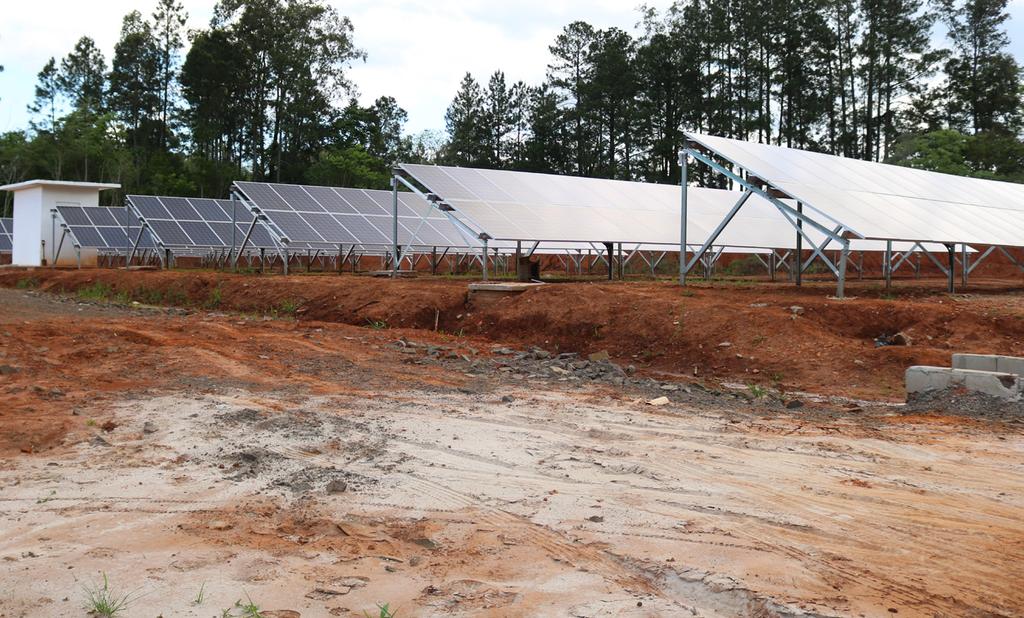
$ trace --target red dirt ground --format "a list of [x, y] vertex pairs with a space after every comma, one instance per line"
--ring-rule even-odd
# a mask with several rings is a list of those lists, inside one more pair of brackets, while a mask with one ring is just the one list
[[[98, 286], [123, 301], [236, 311], [253, 314], [292, 315], [301, 322], [318, 321], [384, 328], [435, 330], [463, 339], [467, 346], [486, 342], [588, 353], [607, 349], [613, 359], [645, 371], [673, 376], [771, 385], [781, 389], [879, 399], [902, 400], [903, 371], [913, 364], [948, 364], [952, 351], [1024, 355], [1024, 300], [1020, 282], [1008, 280], [977, 281], [965, 294], [945, 295], [936, 279], [906, 283], [887, 296], [877, 282], [854, 282], [846, 300], [832, 299], [832, 285], [814, 282], [801, 289], [785, 284], [733, 283], [700, 284], [683, 289], [669, 282], [583, 282], [545, 285], [485, 307], [467, 303], [467, 281], [443, 278], [387, 279], [346, 275], [253, 276], [200, 271], [37, 270], [0, 272], [0, 286], [33, 286], [42, 291], [73, 293]], [[902, 332], [911, 338], [910, 346], [876, 347], [875, 337]]]

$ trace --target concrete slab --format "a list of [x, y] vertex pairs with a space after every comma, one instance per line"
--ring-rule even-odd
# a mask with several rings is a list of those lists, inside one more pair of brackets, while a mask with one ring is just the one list
[[1000, 355], [982, 354], [952, 354], [952, 368], [1007, 373], [1020, 376], [1024, 375], [1024, 358]]
[[923, 366], [912, 366], [905, 371], [905, 380], [908, 397], [914, 394], [958, 388], [962, 388], [1008, 401], [1024, 401], [1024, 379], [1019, 375], [1007, 373], [966, 369]]
[[501, 281], [503, 282], [480, 282], [470, 283], [468, 287], [469, 291], [468, 296], [469, 301], [478, 305], [485, 304], [489, 304], [511, 296], [515, 296], [535, 287], [547, 285], [543, 283]]

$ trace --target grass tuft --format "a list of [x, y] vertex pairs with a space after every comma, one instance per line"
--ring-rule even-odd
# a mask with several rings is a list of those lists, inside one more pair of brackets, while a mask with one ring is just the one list
[[363, 613], [365, 618], [396, 618], [397, 614], [395, 611], [390, 609], [389, 604], [385, 603], [378, 603], [377, 606], [378, 612], [375, 616], [365, 611]]
[[91, 615], [103, 618], [113, 618], [121, 615], [126, 611], [132, 600], [131, 593], [117, 594], [111, 589], [106, 573], [102, 573], [102, 584], [84, 585], [85, 597], [84, 609]]

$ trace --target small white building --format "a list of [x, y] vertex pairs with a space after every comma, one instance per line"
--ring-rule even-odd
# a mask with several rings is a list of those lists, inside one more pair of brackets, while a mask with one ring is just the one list
[[99, 191], [120, 188], [120, 184], [43, 180], [32, 180], [0, 187], [0, 191], [14, 192], [13, 213], [13, 247], [12, 264], [19, 266], [41, 266], [45, 264], [76, 264], [77, 256], [71, 244], [66, 242], [60, 248], [60, 255], [55, 255], [60, 236], [60, 230], [54, 228], [53, 213], [57, 206], [71, 206], [94, 207], [99, 205]]

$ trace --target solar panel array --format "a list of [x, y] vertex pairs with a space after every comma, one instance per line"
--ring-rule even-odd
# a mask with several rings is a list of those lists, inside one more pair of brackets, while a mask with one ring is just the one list
[[1017, 246], [1024, 246], [1024, 185], [951, 175], [763, 144], [759, 144], [687, 132], [687, 137], [728, 161], [771, 183], [822, 216], [865, 238]]
[[[232, 228], [235, 232], [233, 246], [240, 246], [253, 219], [253, 215], [242, 204], [236, 204], [231, 200], [219, 200], [215, 199], [128, 195], [127, 199], [129, 204], [148, 225], [158, 243], [165, 248], [180, 249], [207, 249], [230, 248], [232, 244]], [[247, 248], [275, 248], [274, 240], [262, 225], [255, 225]], [[232, 211], [233, 207], [236, 225], [232, 226]]]
[[[679, 186], [520, 172], [423, 165], [402, 164], [401, 169], [455, 208], [456, 216], [470, 227], [498, 239], [567, 242], [620, 242], [679, 246], [680, 191]], [[736, 247], [791, 248], [795, 245], [795, 231], [770, 203], [753, 195], [720, 238], [720, 244]], [[740, 196], [739, 192], [691, 187], [688, 202], [688, 242], [701, 242], [707, 238]]]
[[[66, 224], [75, 245], [86, 248], [121, 250], [129, 246], [128, 233], [129, 214], [124, 207], [103, 207], [57, 206], [59, 217]], [[150, 236], [144, 234], [139, 245], [150, 249], [155, 246]], [[139, 222], [133, 222], [134, 229], [139, 230]]]
[[0, 253], [12, 252], [13, 248], [13, 218], [0, 218]]
[[[386, 249], [392, 245], [392, 193], [387, 191], [248, 182], [236, 182], [234, 187], [269, 220], [291, 247], [335, 248], [339, 245], [357, 245], [365, 250]], [[446, 217], [425, 200], [413, 194], [399, 192], [399, 244], [403, 246], [430, 247], [463, 247], [476, 246], [476, 240], [465, 238]]]

